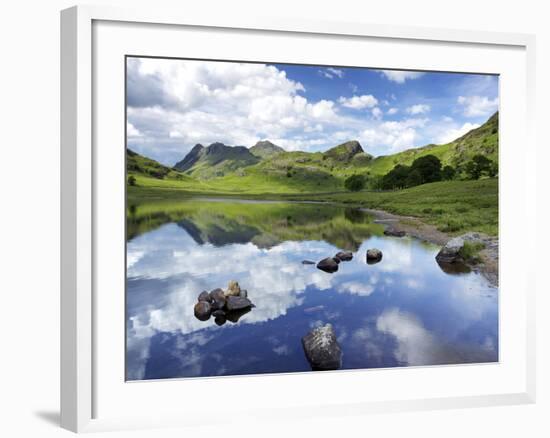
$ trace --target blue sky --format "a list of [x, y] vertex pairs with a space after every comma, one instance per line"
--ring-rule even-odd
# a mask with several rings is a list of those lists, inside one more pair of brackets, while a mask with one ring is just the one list
[[170, 166], [181, 159], [197, 142], [206, 145], [218, 141], [231, 145], [253, 146], [257, 141], [267, 139], [288, 150], [323, 151], [347, 140], [359, 140], [366, 152], [376, 156], [390, 154], [431, 143], [446, 143], [485, 122], [498, 108], [498, 77], [489, 75], [383, 70], [363, 68], [287, 65], [163, 59], [127, 58], [127, 147]]

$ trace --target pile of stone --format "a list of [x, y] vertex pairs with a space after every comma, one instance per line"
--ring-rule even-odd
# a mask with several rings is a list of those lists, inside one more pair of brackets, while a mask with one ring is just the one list
[[350, 261], [353, 259], [353, 255], [351, 251], [341, 251], [332, 257], [326, 258], [317, 263], [317, 268], [325, 272], [332, 273], [338, 271], [338, 266], [340, 262]]
[[389, 227], [384, 230], [383, 234], [387, 236], [400, 237], [404, 237], [406, 234], [406, 232], [401, 230], [397, 230], [393, 228]]
[[209, 292], [205, 291], [201, 292], [198, 297], [198, 301], [194, 307], [194, 314], [196, 318], [202, 321], [207, 321], [211, 316], [215, 318], [215, 323], [220, 326], [224, 324], [228, 321], [235, 323], [245, 314], [249, 312], [255, 306], [248, 298], [247, 290], [241, 289], [237, 281], [231, 280], [226, 291], [219, 288], [215, 289]]

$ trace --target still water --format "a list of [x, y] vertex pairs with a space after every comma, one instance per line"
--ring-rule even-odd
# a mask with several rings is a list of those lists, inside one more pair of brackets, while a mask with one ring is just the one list
[[[343, 352], [343, 369], [490, 362], [498, 361], [498, 291], [476, 272], [444, 273], [434, 259], [439, 248], [412, 238], [385, 237], [382, 225], [360, 210], [328, 205], [275, 202], [247, 202], [200, 199], [191, 199], [183, 202], [130, 204], [128, 209], [127, 276], [127, 380], [311, 371], [300, 340], [313, 328], [331, 322]], [[237, 280], [256, 307], [237, 320], [218, 327], [213, 320], [200, 321], [194, 317], [193, 309], [200, 291], [227, 287], [229, 280]], [[318, 261], [340, 250], [351, 250], [355, 254], [352, 261], [340, 263], [338, 272], [332, 274], [321, 271], [314, 265], [301, 264], [303, 260]], [[370, 247], [383, 251], [383, 261], [373, 265], [365, 264], [365, 253]]]

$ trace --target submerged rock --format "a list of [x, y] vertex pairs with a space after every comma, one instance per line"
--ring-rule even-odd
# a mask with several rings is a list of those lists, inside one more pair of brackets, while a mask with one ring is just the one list
[[350, 261], [353, 259], [353, 255], [351, 251], [340, 251], [342, 252], [338, 252], [334, 257], [335, 259], [339, 259], [341, 261]]
[[238, 310], [252, 307], [252, 303], [248, 298], [242, 297], [233, 296], [229, 296], [227, 299], [226, 303], [226, 307], [228, 311]]
[[206, 301], [199, 301], [194, 307], [194, 314], [196, 318], [202, 321], [205, 321], [209, 319], [211, 315], [211, 304]]
[[215, 321], [216, 325], [221, 326], [226, 323], [226, 319], [227, 320], [225, 315], [226, 314], [215, 317], [214, 323]]
[[302, 344], [308, 361], [313, 370], [335, 370], [340, 368], [342, 364], [342, 351], [340, 346], [337, 341], [335, 333], [331, 324], [326, 325], [315, 329], [302, 338]]
[[226, 298], [227, 297], [232, 296], [239, 296], [241, 291], [240, 287], [237, 281], [233, 280], [231, 281], [230, 281], [227, 289], [225, 293]]
[[314, 265], [315, 263], [314, 261], [308, 260], [303, 260], [301, 263], [305, 265]]
[[331, 257], [322, 260], [317, 264], [317, 268], [324, 271], [329, 273], [333, 273], [337, 271], [338, 269], [338, 265], [339, 261]]
[[370, 249], [368, 249], [366, 253], [366, 262], [369, 264], [373, 264], [377, 263], [381, 260], [383, 255], [381, 250], [374, 248]]
[[397, 230], [393, 228], [388, 228], [384, 230], [383, 234], [389, 236], [399, 237], [403, 237], [406, 235], [405, 231]]
[[198, 299], [199, 303], [201, 301], [211, 302], [211, 298], [209, 293], [206, 291], [204, 291], [199, 294]]

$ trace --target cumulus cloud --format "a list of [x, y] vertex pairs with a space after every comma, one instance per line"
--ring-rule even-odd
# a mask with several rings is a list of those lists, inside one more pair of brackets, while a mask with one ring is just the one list
[[141, 137], [142, 135], [139, 130], [134, 127], [131, 123], [127, 122], [127, 133], [128, 137]]
[[[269, 65], [239, 63], [129, 58], [127, 74], [128, 98], [128, 122], [143, 135], [133, 138], [131, 146], [140, 151], [140, 146], [148, 151], [148, 155], [167, 164], [172, 164], [179, 159], [196, 143], [208, 144], [219, 141], [232, 145], [251, 145], [263, 138], [288, 138], [295, 132], [309, 132], [321, 123], [337, 124], [339, 120], [334, 103], [329, 100], [309, 101], [302, 94], [305, 90], [302, 84], [287, 77], [285, 72]], [[339, 70], [333, 68], [332, 75], [337, 75]]]
[[462, 125], [463, 126], [458, 127], [454, 127], [450, 128], [443, 133], [437, 138], [436, 142], [439, 144], [445, 144], [450, 142], [460, 137], [470, 131], [480, 126], [481, 125], [473, 123], [467, 122]]
[[391, 81], [401, 84], [405, 83], [405, 81], [410, 80], [416, 79], [421, 77], [425, 74], [422, 72], [407, 71], [391, 70], [381, 70], [381, 75]]
[[387, 110], [387, 114], [390, 115], [394, 115], [398, 113], [398, 108], [392, 107]]
[[358, 109], [370, 108], [374, 107], [378, 104], [378, 100], [372, 95], [363, 95], [359, 96], [355, 95], [350, 98], [344, 97], [343, 96], [338, 99], [338, 101], [341, 105], [345, 107], [360, 110]]
[[430, 105], [424, 104], [416, 104], [411, 106], [406, 109], [406, 112], [412, 115], [424, 114], [430, 111], [431, 108]]
[[378, 120], [382, 118], [383, 113], [381, 109], [377, 107], [374, 107], [371, 112], [372, 112], [373, 117]]
[[465, 116], [470, 117], [487, 116], [493, 113], [498, 110], [499, 101], [498, 97], [491, 99], [485, 96], [473, 95], [475, 96], [459, 96], [457, 100], [458, 104], [462, 106], [463, 112]]
[[408, 148], [414, 147], [418, 136], [417, 129], [424, 127], [429, 119], [423, 119], [412, 118], [399, 121], [388, 121], [380, 123], [378, 126], [366, 129], [361, 132], [360, 137], [361, 141], [367, 144], [382, 144], [387, 146], [391, 152], [399, 151]]

